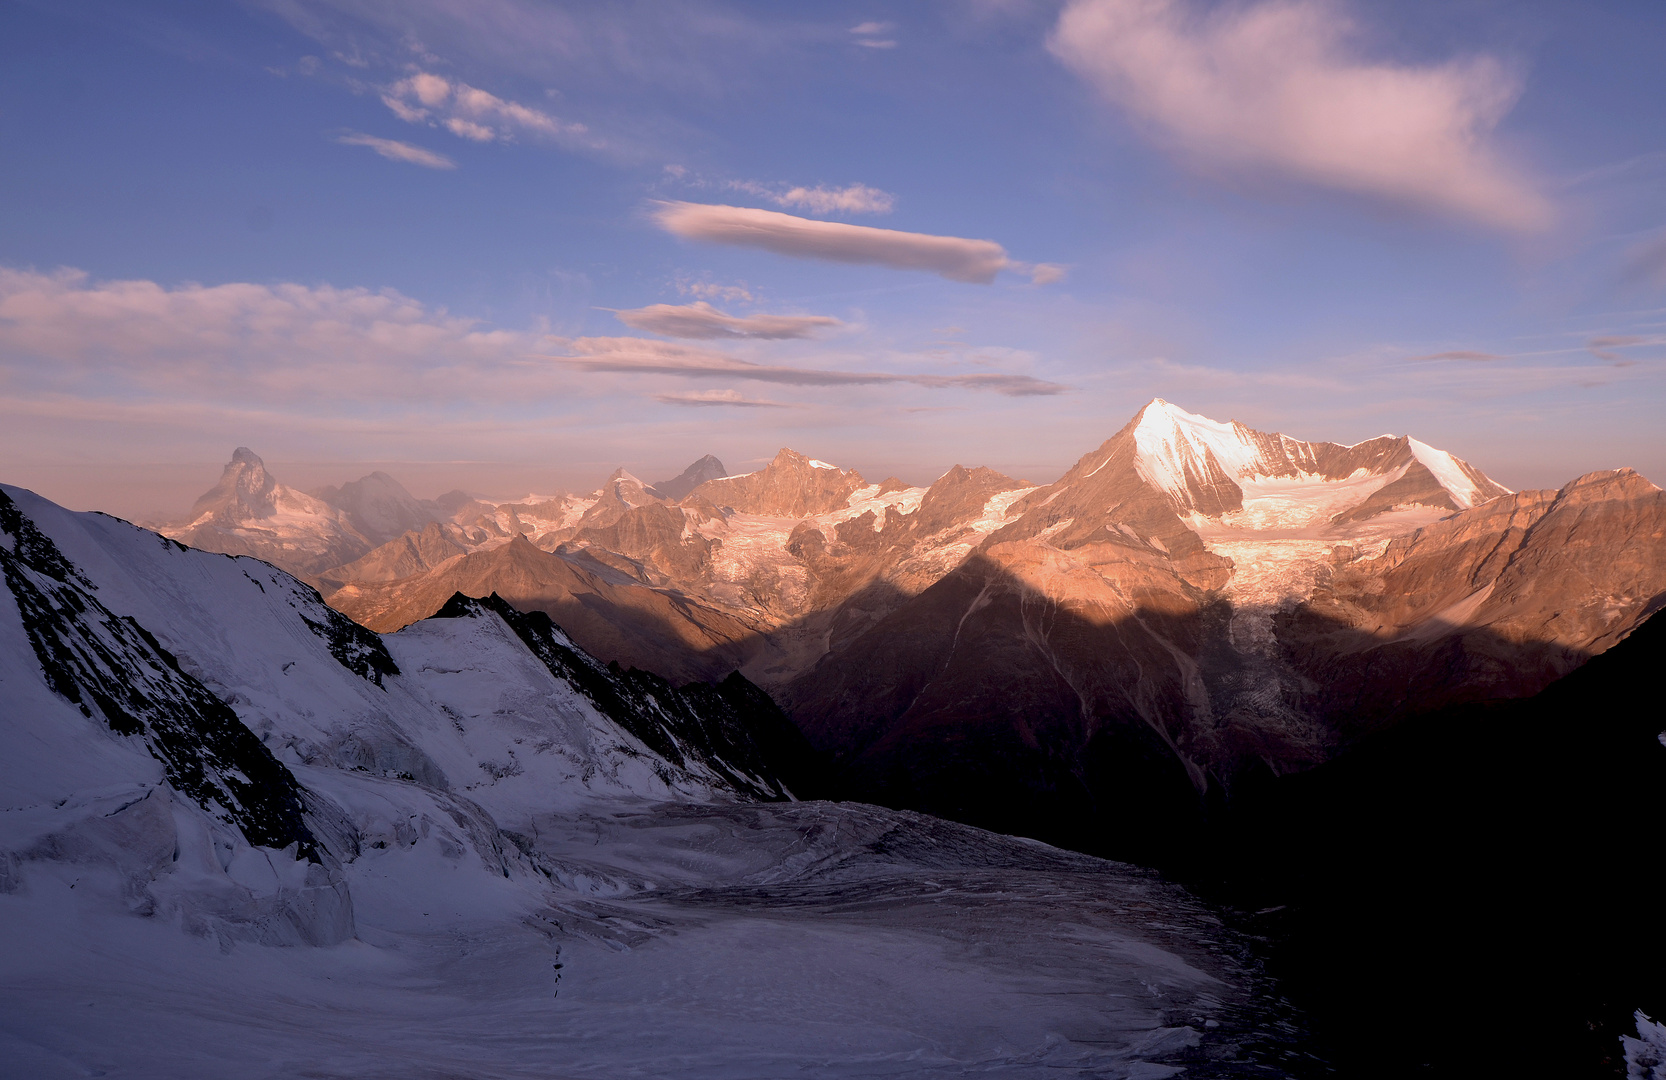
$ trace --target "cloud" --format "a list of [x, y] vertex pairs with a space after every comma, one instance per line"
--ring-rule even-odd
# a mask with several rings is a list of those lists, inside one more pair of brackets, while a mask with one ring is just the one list
[[342, 144], [367, 147], [386, 159], [414, 164], [432, 169], [447, 170], [455, 168], [455, 162], [441, 154], [403, 142], [355, 132], [339, 136], [335, 141]]
[[895, 24], [891, 22], [873, 21], [865, 21], [849, 29], [855, 40], [855, 44], [870, 48], [883, 49], [895, 48], [898, 43], [895, 39], [884, 37], [895, 29]]
[[11, 387], [95, 395], [174, 395], [199, 400], [256, 395], [271, 403], [316, 400], [324, 391], [336, 402], [551, 393], [555, 391], [524, 357], [537, 345], [537, 336], [482, 328], [477, 320], [455, 317], [395, 292], [292, 284], [161, 285], [146, 280], [93, 282], [84, 272], [69, 270], [48, 273], [0, 268], [0, 380]]
[[1416, 356], [1409, 359], [1413, 362], [1426, 361], [1441, 361], [1452, 360], [1482, 362], [1498, 360], [1506, 358], [1499, 354], [1468, 350], [1455, 350], [1432, 354]]
[[753, 181], [731, 181], [725, 186], [771, 201], [780, 206], [801, 208], [816, 214], [851, 213], [886, 214], [895, 208], [895, 195], [858, 182], [841, 188], [769, 185]]
[[939, 375], [920, 373], [856, 372], [759, 364], [710, 350], [639, 338], [579, 338], [570, 343], [571, 354], [547, 358], [591, 372], [674, 375], [688, 377], [727, 377], [787, 385], [834, 386], [910, 384], [933, 389], [962, 389], [987, 390], [1010, 397], [1043, 396], [1067, 393], [1071, 388], [1023, 375], [996, 373], [961, 375]]
[[950, 280], [987, 284], [1004, 268], [1039, 275], [1043, 268], [1011, 260], [1002, 246], [992, 241], [930, 235], [809, 219], [767, 210], [675, 201], [657, 203], [652, 215], [661, 228], [684, 239], [757, 248], [788, 256], [934, 272]]
[[844, 325], [841, 320], [828, 316], [800, 315], [762, 315], [738, 317], [723, 313], [703, 300], [686, 305], [655, 304], [643, 308], [615, 311], [616, 318], [632, 328], [672, 337], [698, 339], [749, 338], [773, 340], [810, 337], [820, 330], [838, 328]]
[[719, 300], [731, 302], [755, 300], [754, 294], [744, 281], [731, 285], [720, 284], [705, 278], [697, 280], [679, 275], [673, 283], [679, 295], [695, 297], [704, 300]]
[[1478, 56], [1425, 67], [1367, 59], [1352, 46], [1357, 29], [1337, 4], [1316, 0], [1264, 0], [1197, 11], [1188, 0], [1070, 0], [1048, 43], [1059, 60], [1167, 142], [1200, 164], [1272, 171], [1326, 187], [1436, 210], [1511, 231], [1545, 229], [1554, 217], [1550, 202], [1488, 146], [1488, 136], [1519, 97], [1521, 81], [1495, 57]]
[[585, 125], [560, 120], [538, 109], [501, 98], [467, 84], [427, 72], [419, 72], [393, 84], [382, 96], [382, 102], [401, 119], [413, 123], [429, 123], [445, 128], [457, 136], [479, 142], [508, 141], [524, 136], [576, 145], [593, 145]]
[[709, 390], [683, 393], [667, 393], [653, 395], [654, 399], [663, 403], [691, 407], [714, 407], [789, 408], [796, 407], [789, 404], [762, 399], [747, 398], [733, 390]]
[[1605, 335], [1593, 337], [1587, 341], [1587, 348], [1593, 356], [1603, 360], [1622, 365], [1627, 365], [1631, 363], [1620, 353], [1615, 350], [1641, 345], [1651, 345], [1657, 343], [1647, 338], [1633, 335]]

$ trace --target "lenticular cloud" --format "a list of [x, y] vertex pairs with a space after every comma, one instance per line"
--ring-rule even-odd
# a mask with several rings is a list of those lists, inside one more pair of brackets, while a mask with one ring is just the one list
[[761, 209], [672, 201], [659, 203], [652, 216], [663, 229], [686, 239], [757, 248], [788, 256], [934, 272], [950, 280], [987, 284], [1003, 269], [1030, 269], [1010, 261], [1004, 248], [993, 241], [923, 234], [809, 219]]
[[1553, 214], [1547, 200], [1492, 150], [1486, 139], [1519, 96], [1521, 83], [1502, 63], [1486, 55], [1422, 67], [1365, 59], [1350, 45], [1356, 29], [1336, 6], [1316, 0], [1272, 0], [1199, 14], [1184, 0], [1074, 0], [1064, 10], [1048, 45], [1057, 57], [1111, 101], [1151, 128], [1157, 136], [1200, 164], [1259, 168], [1343, 191], [1429, 208], [1512, 231], [1546, 228]]
[[656, 304], [641, 308], [615, 311], [616, 318], [631, 328], [674, 337], [692, 339], [716, 339], [745, 338], [775, 340], [811, 337], [818, 331], [836, 329], [844, 325], [841, 320], [830, 316], [804, 315], [756, 315], [744, 317], [728, 315], [703, 300], [686, 305]]

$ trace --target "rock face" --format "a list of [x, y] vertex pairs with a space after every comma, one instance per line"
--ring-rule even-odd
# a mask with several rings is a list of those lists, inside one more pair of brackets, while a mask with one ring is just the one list
[[1531, 695], [1613, 645], [1666, 603], [1666, 494], [1630, 469], [1586, 474], [1558, 491], [1531, 491], [1495, 500], [1390, 542], [1382, 556], [1339, 565], [1308, 602], [1280, 617], [1278, 631], [1292, 665], [1315, 687], [1303, 697], [1307, 708], [1353, 730], [1366, 730], [1447, 704]]
[[1056, 481], [1040, 488], [986, 469], [955, 466], [925, 489], [891, 479], [879, 484], [787, 449], [756, 473], [707, 478], [670, 500], [717, 461], [702, 459], [675, 481], [649, 486], [620, 469], [594, 494], [465, 507], [325, 576], [331, 605], [378, 630], [392, 630], [435, 613], [455, 593], [501, 596], [521, 610], [542, 610], [600, 659], [708, 682], [737, 669], [775, 696], [830, 762], [847, 794], [1134, 857], [1193, 827], [1244, 781], [1322, 763], [1368, 732], [1451, 702], [1530, 694], [1625, 636], [1666, 595], [1661, 492], [1634, 473], [1593, 474], [1558, 492], [1511, 493], [1470, 464], [1408, 436], [1384, 436], [1346, 447], [1214, 421], [1157, 399]]
[[694, 489], [693, 494], [718, 506], [753, 514], [776, 517], [801, 517], [827, 513], [845, 506], [851, 495], [867, 484], [854, 470], [844, 471], [827, 463], [811, 459], [784, 447], [765, 469], [755, 473], [709, 480]]

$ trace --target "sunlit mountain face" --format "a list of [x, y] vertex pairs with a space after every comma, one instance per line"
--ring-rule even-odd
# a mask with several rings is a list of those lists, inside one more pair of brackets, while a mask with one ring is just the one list
[[217, 8], [24, 1], [0, 15], [0, 903], [0, 1073], [45, 1077], [1460, 1076], [1657, 1077], [1666, 1052], [1656, 836], [1666, 795], [1657, 613], [1666, 603], [1666, 196], [1658, 4], [1366, 5], [1348, 0], [993, 0], [852, 3], [288, 0]]

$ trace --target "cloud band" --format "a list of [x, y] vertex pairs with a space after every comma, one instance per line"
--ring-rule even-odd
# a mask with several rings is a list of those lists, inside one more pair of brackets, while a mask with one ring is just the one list
[[994, 241], [916, 233], [811, 219], [768, 210], [667, 200], [656, 204], [651, 217], [668, 233], [690, 240], [761, 249], [786, 256], [932, 272], [950, 280], [988, 285], [1004, 268], [1056, 280], [1056, 268], [1018, 263], [1010, 259], [1002, 246]]

